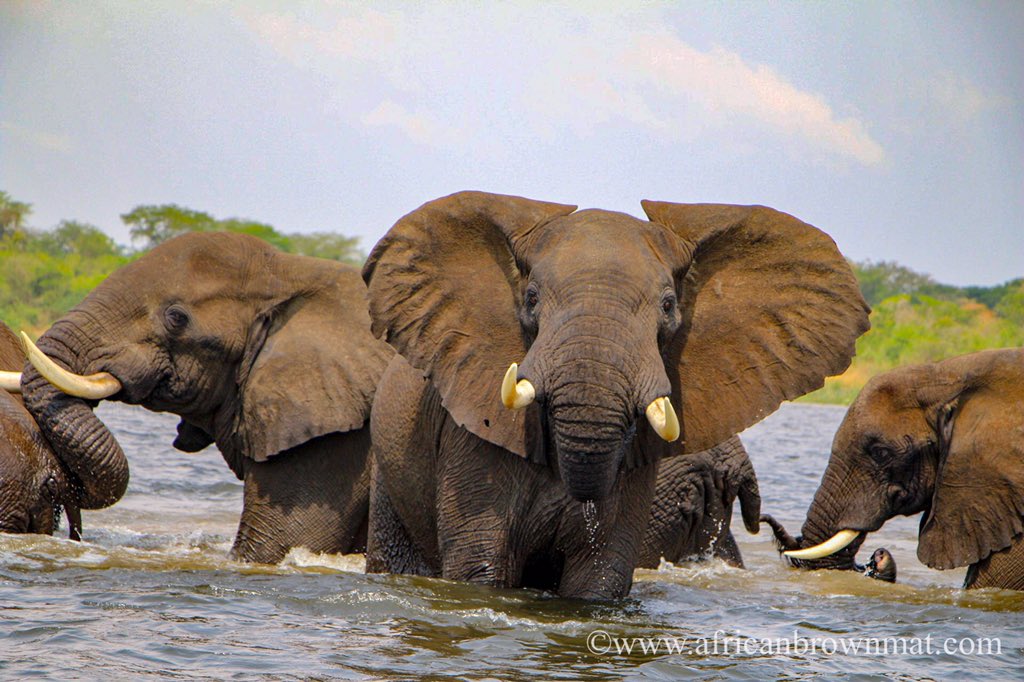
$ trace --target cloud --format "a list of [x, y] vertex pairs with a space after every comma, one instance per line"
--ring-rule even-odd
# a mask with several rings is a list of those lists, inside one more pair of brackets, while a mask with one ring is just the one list
[[377, 107], [363, 116], [360, 121], [369, 126], [390, 126], [396, 128], [413, 141], [420, 144], [435, 145], [458, 140], [458, 131], [452, 127], [445, 126], [424, 115], [411, 113], [407, 111], [400, 105], [389, 99], [381, 102]]
[[664, 28], [659, 9], [585, 13], [568, 7], [476, 7], [469, 5], [402, 6], [390, 12], [353, 4], [333, 4], [327, 16], [303, 17], [282, 13], [247, 13], [243, 20], [268, 45], [295, 65], [313, 70], [334, 81], [346, 105], [357, 110], [353, 120], [368, 126], [392, 126], [420, 145], [468, 141], [467, 125], [461, 134], [438, 122], [463, 119], [487, 120], [491, 125], [473, 125], [478, 134], [516, 138], [543, 136], [553, 139], [566, 130], [582, 138], [609, 127], [679, 141], [712, 129], [731, 137], [738, 129], [756, 129], [803, 147], [870, 166], [882, 163], [886, 154], [860, 118], [840, 115], [822, 95], [802, 89], [768, 65], [754, 63], [723, 47], [700, 50]]
[[944, 72], [932, 78], [928, 86], [929, 99], [958, 123], [966, 123], [987, 112], [1003, 107], [1009, 102], [1008, 98], [990, 94], [982, 90], [968, 79], [951, 72]]
[[884, 150], [867, 132], [863, 123], [855, 118], [840, 118], [820, 95], [801, 90], [767, 66], [747, 63], [740, 55], [718, 47], [705, 52], [696, 49], [672, 35], [637, 36], [625, 59], [635, 70], [636, 76], [669, 96], [697, 103], [711, 115], [732, 115], [758, 122], [792, 137], [801, 138], [838, 155], [851, 157], [865, 165], [876, 165], [884, 160]]
[[55, 152], [66, 153], [72, 150], [72, 141], [68, 135], [36, 130], [8, 121], [0, 121], [0, 130], [15, 138], [46, 150]]

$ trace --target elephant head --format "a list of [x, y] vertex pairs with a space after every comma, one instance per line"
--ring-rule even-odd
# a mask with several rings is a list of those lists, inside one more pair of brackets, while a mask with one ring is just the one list
[[377, 380], [390, 354], [385, 346], [370, 336], [364, 286], [353, 268], [330, 261], [281, 253], [259, 239], [239, 234], [198, 232], [170, 240], [114, 273], [41, 337], [22, 378], [25, 403], [83, 491], [83, 508], [107, 507], [123, 495], [128, 481], [128, 466], [119, 444], [91, 410], [96, 400], [105, 398], [181, 415], [175, 447], [192, 453], [215, 441], [234, 473], [241, 478], [247, 461], [261, 462], [320, 435], [360, 428], [366, 420]]
[[35, 422], [23, 406], [20, 396], [20, 369], [24, 362], [24, 356], [19, 342], [9, 328], [0, 322], [0, 379], [6, 381], [0, 391], [0, 531], [52, 534], [57, 527], [62, 509], [69, 519], [69, 532], [72, 538], [78, 539], [81, 525], [77, 495], [58, 459], [40, 432]]
[[894, 516], [923, 513], [918, 542], [918, 558], [934, 569], [950, 569], [977, 563], [1010, 546], [1024, 531], [1024, 348], [978, 352], [929, 364], [903, 367], [874, 377], [862, 390], [849, 409], [834, 438], [831, 457], [809, 509], [799, 538], [790, 538], [778, 524], [773, 524], [780, 545], [798, 566], [854, 569], [853, 557], [866, 536]]
[[369, 288], [373, 328], [434, 383], [452, 420], [468, 431], [519, 456], [556, 469], [570, 495], [581, 502], [606, 498], [623, 467], [637, 467], [663, 455], [708, 449], [771, 412], [779, 403], [821, 386], [824, 376], [842, 371], [852, 358], [855, 340], [867, 327], [867, 309], [850, 269], [828, 236], [795, 218], [764, 207], [642, 202], [649, 222], [623, 214], [477, 192], [463, 192], [428, 203], [401, 219], [374, 248], [362, 272]]

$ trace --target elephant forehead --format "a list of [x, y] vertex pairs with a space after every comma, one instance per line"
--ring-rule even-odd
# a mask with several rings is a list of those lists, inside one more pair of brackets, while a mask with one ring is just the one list
[[157, 247], [138, 260], [113, 273], [106, 288], [112, 287], [129, 291], [136, 297], [152, 299], [154, 303], [169, 299], [197, 301], [210, 298], [233, 297], [240, 292], [252, 290], [254, 282], [264, 283], [268, 278], [268, 265], [273, 257], [273, 251], [267, 246], [249, 239], [236, 239], [246, 235], [218, 234], [196, 234], [176, 238]]
[[555, 266], [561, 273], [591, 268], [633, 268], [652, 265], [665, 259], [659, 258], [659, 251], [669, 250], [672, 246], [661, 228], [626, 214], [596, 209], [587, 209], [553, 220], [545, 226], [536, 243], [537, 265]]
[[844, 444], [850, 445], [865, 439], [887, 440], [904, 436], [928, 437], [930, 431], [921, 406], [909, 396], [907, 391], [888, 383], [869, 383], [851, 406], [837, 435], [837, 444], [841, 441], [853, 441]]

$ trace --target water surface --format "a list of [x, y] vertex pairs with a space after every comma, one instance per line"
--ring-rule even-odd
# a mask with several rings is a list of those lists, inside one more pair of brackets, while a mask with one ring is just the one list
[[[536, 591], [491, 589], [431, 579], [362, 575], [362, 557], [328, 557], [297, 550], [280, 566], [246, 566], [226, 559], [241, 508], [242, 487], [213, 448], [192, 456], [171, 449], [176, 419], [127, 406], [103, 404], [99, 412], [128, 452], [133, 472], [127, 496], [112, 509], [84, 513], [84, 543], [57, 537], [0, 535], [0, 678], [104, 679], [169, 678], [202, 679], [407, 679], [453, 677], [510, 680], [655, 678], [660, 679], [946, 679], [1003, 680], [1024, 678], [1024, 594], [994, 590], [962, 591], [963, 571], [934, 572], [915, 560], [917, 519], [896, 518], [863, 544], [861, 562], [876, 547], [887, 546], [898, 560], [900, 584], [890, 585], [845, 572], [799, 572], [782, 565], [765, 528], [759, 536], [746, 535], [738, 515], [733, 525], [749, 569], [737, 570], [716, 561], [639, 572], [630, 598], [618, 603], [594, 604], [558, 599]], [[831, 438], [844, 413], [841, 408], [790, 404], [743, 435], [760, 479], [764, 508], [796, 533], [826, 463]], [[899, 638], [901, 651], [887, 655], [842, 653], [863, 638]], [[660, 638], [658, 654], [615, 651], [636, 638]], [[998, 639], [999, 655], [965, 654], [961, 649], [987, 646]], [[665, 654], [664, 638], [679, 648]], [[808, 650], [813, 637], [826, 649]]]

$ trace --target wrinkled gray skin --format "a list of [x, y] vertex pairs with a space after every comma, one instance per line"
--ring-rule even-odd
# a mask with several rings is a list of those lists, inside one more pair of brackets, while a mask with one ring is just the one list
[[[371, 418], [374, 454], [367, 570], [409, 573], [501, 586], [546, 588], [566, 597], [614, 599], [628, 594], [651, 510], [659, 459], [709, 449], [771, 412], [781, 401], [809, 391], [849, 364], [855, 338], [867, 328], [867, 309], [848, 265], [826, 234], [768, 208], [644, 202], [650, 222], [623, 214], [465, 191], [429, 203], [400, 220], [375, 247], [364, 268], [374, 326], [399, 353], [382, 377]], [[643, 417], [646, 405], [669, 395], [682, 427], [683, 442], [665, 443]], [[517, 379], [532, 382], [537, 400], [521, 410], [506, 410], [500, 399], [501, 380], [512, 362], [519, 363]]]
[[[76, 374], [111, 373], [124, 385], [111, 399], [181, 416], [175, 448], [193, 453], [215, 442], [233, 472], [244, 482], [243, 511], [231, 555], [247, 561], [279, 562], [293, 546], [320, 552], [359, 552], [364, 545], [368, 500], [368, 415], [377, 382], [392, 351], [370, 334], [365, 288], [356, 269], [331, 261], [284, 254], [259, 239], [240, 234], [206, 233], [176, 237], [114, 273], [39, 339], [39, 349]], [[128, 483], [128, 463], [118, 443], [94, 413], [90, 402], [61, 393], [27, 365], [22, 380], [25, 403], [60, 456], [72, 479], [83, 488], [83, 508], [109, 505], [121, 497]]]
[[791, 537], [779, 523], [767, 517], [782, 550], [813, 547], [846, 528], [860, 533], [846, 549], [819, 560], [789, 560], [801, 568], [854, 569], [854, 556], [866, 537], [894, 516], [922, 514], [917, 556], [925, 565], [940, 570], [969, 566], [964, 586], [1024, 589], [1024, 349], [988, 350], [932, 363], [899, 368], [873, 377], [851, 405], [835, 437], [829, 461], [798, 538]]
[[[76, 489], [70, 484], [65, 470], [31, 416], [24, 407], [20, 396], [0, 390], [0, 532], [53, 534], [58, 527], [62, 512], [66, 514], [69, 521], [69, 535], [78, 540], [81, 527], [79, 508], [80, 502]], [[0, 321], [0, 371], [21, 372], [24, 354], [20, 343], [8, 327]]]
[[730, 528], [734, 501], [739, 497], [743, 522], [750, 533], [758, 533], [761, 500], [753, 466], [740, 438], [736, 436], [706, 451], [665, 459], [659, 462], [655, 494], [639, 560], [639, 567], [656, 568], [662, 559], [675, 563], [712, 557], [719, 558], [736, 567], [743, 567], [742, 555]]

